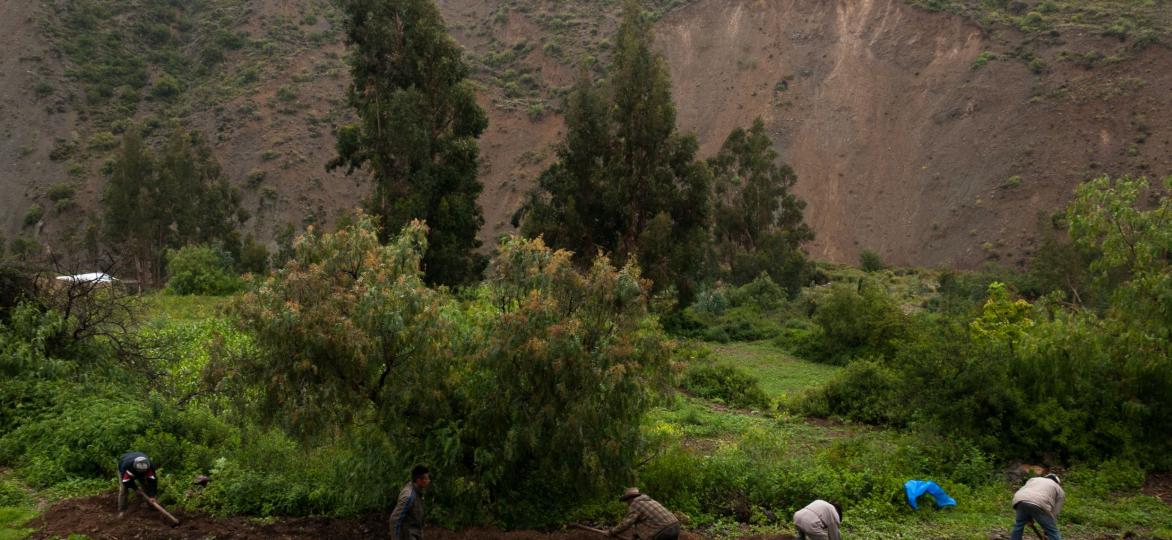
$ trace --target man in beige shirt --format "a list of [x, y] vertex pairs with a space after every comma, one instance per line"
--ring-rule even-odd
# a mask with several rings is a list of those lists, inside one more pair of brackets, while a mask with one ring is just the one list
[[640, 540], [677, 540], [680, 532], [680, 524], [677, 518], [662, 505], [645, 494], [641, 494], [638, 488], [628, 488], [620, 498], [620, 501], [628, 502], [629, 508], [627, 515], [617, 526], [607, 531], [609, 536], [618, 536], [629, 529], [633, 532], [632, 538]]
[[1057, 526], [1057, 518], [1065, 501], [1065, 494], [1058, 476], [1054, 474], [1048, 474], [1042, 477], [1037, 477], [1029, 479], [1024, 486], [1016, 492], [1013, 501], [1013, 506], [1016, 512], [1016, 520], [1010, 536], [1010, 540], [1022, 540], [1026, 524], [1031, 521], [1037, 522], [1044, 530], [1047, 540], [1061, 540], [1061, 535]]
[[839, 528], [841, 524], [841, 507], [820, 499], [814, 501], [802, 509], [796, 512], [793, 517], [799, 540], [841, 540]]

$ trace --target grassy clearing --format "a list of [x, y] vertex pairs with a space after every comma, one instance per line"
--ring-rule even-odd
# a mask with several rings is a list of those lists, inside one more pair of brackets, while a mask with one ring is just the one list
[[[985, 539], [1008, 533], [1013, 517], [1010, 504], [1016, 485], [1000, 478], [966, 478], [974, 469], [971, 463], [957, 467], [941, 462], [944, 458], [932, 454], [947, 441], [926, 440], [914, 434], [866, 428], [854, 425], [818, 425], [800, 418], [753, 415], [720, 407], [692, 398], [680, 398], [669, 406], [652, 412], [647, 421], [648, 432], [662, 440], [675, 438], [694, 460], [689, 463], [692, 474], [705, 475], [720, 471], [751, 476], [802, 477], [809, 473], [818, 478], [807, 485], [809, 499], [860, 489], [849, 484], [883, 484], [867, 487], [876, 494], [846, 509], [847, 520], [843, 530], [848, 537], [884, 540], [902, 538]], [[1133, 532], [1144, 538], [1171, 539], [1172, 508], [1153, 497], [1140, 495], [1134, 490], [1103, 493], [1091, 475], [1072, 472], [1066, 484], [1068, 500], [1060, 521], [1064, 537], [1076, 540], [1096, 539]], [[735, 538], [753, 534], [794, 533], [788, 518], [798, 506], [790, 500], [776, 499], [773, 504], [754, 504], [751, 523], [744, 524], [727, 517], [713, 517], [685, 511], [694, 529], [717, 538]], [[918, 513], [904, 504], [900, 494], [901, 482], [908, 479], [936, 479], [960, 504], [954, 509], [935, 510], [924, 500]], [[774, 514], [779, 521], [771, 521], [765, 512]], [[738, 470], [750, 463], [748, 471]], [[687, 504], [671, 500], [679, 507]]]
[[154, 293], [143, 297], [145, 320], [168, 320], [174, 322], [192, 322], [205, 320], [219, 315], [223, 306], [232, 298], [228, 296], [178, 296], [161, 293]]
[[802, 361], [780, 350], [768, 342], [753, 342], [749, 343], [708, 344], [717, 363], [738, 367], [758, 378], [765, 393], [771, 398], [778, 398], [824, 382], [840, 369], [839, 367]]
[[[993, 459], [963, 444], [927, 434], [811, 420], [782, 413], [766, 414], [747, 412], [697, 398], [680, 396], [648, 415], [643, 428], [652, 442], [670, 450], [654, 459], [640, 475], [645, 488], [671, 494], [666, 502], [687, 516], [690, 528], [716, 538], [734, 538], [757, 534], [794, 533], [788, 517], [805, 502], [814, 497], [848, 499], [844, 532], [848, 537], [884, 540], [897, 538], [984, 539], [1006, 535], [1014, 519], [1010, 504], [1017, 483], [1006, 479]], [[1172, 508], [1156, 498], [1139, 494], [1137, 484], [1119, 484], [1117, 466], [1108, 463], [1097, 468], [1074, 467], [1066, 474], [1067, 504], [1059, 522], [1065, 538], [1088, 540], [1132, 532], [1144, 538], [1171, 539]], [[765, 342], [709, 344], [714, 362], [738, 367], [758, 378], [770, 396], [786, 395], [821, 384], [839, 369], [795, 359]], [[917, 513], [903, 502], [901, 482], [911, 479], [934, 479], [959, 501], [959, 507], [937, 511], [925, 500]], [[712, 498], [688, 497], [692, 489], [711, 497], [726, 482], [749, 500], [748, 524], [718, 513], [711, 505]], [[687, 487], [690, 481], [702, 487]]]
[[33, 530], [21, 526], [37, 514], [32, 496], [24, 486], [12, 479], [7, 470], [0, 470], [0, 540], [18, 540], [27, 537]]

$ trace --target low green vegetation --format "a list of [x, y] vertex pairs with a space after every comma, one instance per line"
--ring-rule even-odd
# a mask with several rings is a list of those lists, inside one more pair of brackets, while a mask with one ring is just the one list
[[757, 377], [761, 388], [770, 399], [779, 400], [804, 390], [822, 385], [837, 373], [840, 368], [824, 364], [800, 360], [769, 342], [736, 342], [724, 344], [709, 344], [713, 358], [716, 363], [740, 368]]
[[[844, 505], [844, 534], [854, 538], [986, 538], [1006, 533], [1013, 520], [1008, 506], [1017, 484], [1006, 476], [996, 459], [964, 442], [919, 433], [869, 429], [853, 424], [816, 425], [790, 416], [762, 417], [729, 410], [716, 411], [705, 402], [681, 398], [649, 414], [645, 431], [662, 445], [663, 451], [640, 471], [640, 486], [683, 514], [692, 528], [703, 528], [714, 538], [753, 534], [793, 533], [790, 516], [814, 497], [839, 501]], [[1166, 524], [1172, 516], [1172, 508], [1155, 497], [1139, 495], [1136, 491], [1143, 476], [1134, 466], [1115, 462], [1071, 468], [1064, 477], [1068, 496], [1062, 530], [1067, 538], [1093, 538], [1132, 531], [1153, 538], [1169, 538]], [[929, 504], [916, 513], [904, 502], [902, 482], [911, 479], [933, 479], [960, 503], [955, 509], [936, 511]]]
[[[567, 134], [517, 220], [526, 236], [503, 238], [490, 262], [473, 251], [479, 222], [476, 138], [485, 128], [464, 68], [432, 1], [348, 2], [352, 74], [364, 92], [349, 95], [361, 123], [340, 130], [335, 165], [374, 174], [371, 212], [343, 216], [334, 229], [281, 227], [276, 255], [236, 229], [247, 217], [201, 136], [177, 127], [157, 152], [145, 140], [162, 122], [114, 123], [93, 137], [57, 141], [53, 159], [73, 164], [122, 136], [104, 198], [103, 242], [117, 249], [141, 286], [166, 290], [140, 297], [121, 284], [64, 283], [40, 287], [33, 258], [4, 259], [0, 287], [0, 534], [18, 534], [33, 502], [108, 490], [115, 456], [133, 447], [158, 461], [165, 504], [222, 515], [359, 515], [387, 510], [411, 465], [427, 462], [437, 474], [429, 515], [437, 524], [551, 528], [576, 520], [612, 521], [624, 511], [613, 494], [634, 482], [685, 516], [688, 526], [719, 538], [786, 529], [789, 514], [817, 496], [842, 502], [852, 537], [985, 537], [1006, 527], [1017, 462], [1037, 463], [1067, 474], [1070, 496], [1062, 524], [1072, 539], [1126, 531], [1168, 538], [1169, 506], [1137, 492], [1149, 473], [1172, 470], [1172, 359], [1171, 178], [1159, 186], [1127, 177], [1094, 179], [1079, 189], [1066, 214], [1055, 219], [1029, 271], [993, 268], [973, 273], [892, 268], [864, 250], [857, 267], [811, 263], [800, 249], [812, 236], [792, 187], [796, 178], [774, 151], [761, 122], [733, 132], [713, 160], [696, 160], [697, 140], [678, 131], [666, 70], [647, 28], [671, 1], [649, 12], [630, 1], [613, 42], [599, 40], [614, 66], [591, 68], [566, 96]], [[135, 40], [100, 39], [79, 78], [92, 86], [91, 111], [133, 111], [136, 99], [181, 105], [197, 88], [166, 68], [189, 26], [237, 4], [207, 1], [141, 18], [117, 2], [58, 7], [89, 38], [101, 37], [112, 18], [138, 26]], [[898, 493], [904, 480], [936, 479], [963, 504], [954, 510], [911, 512]], [[302, 40], [311, 14], [271, 21], [264, 39], [215, 31], [226, 51]], [[1067, 2], [997, 3], [1031, 34], [1061, 29]], [[513, 99], [532, 97], [541, 80], [530, 70], [506, 74]], [[387, 49], [367, 32], [402, 32], [418, 50]], [[524, 41], [491, 61], [505, 68], [539, 49]], [[135, 61], [137, 42], [157, 44], [160, 58]], [[574, 29], [581, 22], [546, 12], [543, 25]], [[283, 107], [299, 101], [291, 84], [274, 99]], [[233, 84], [251, 84], [260, 75], [247, 65]], [[7, 252], [31, 254], [36, 246], [12, 240]], [[197, 473], [211, 476], [207, 488], [187, 487]], [[497, 10], [490, 24], [507, 24], [511, 12]], [[936, 10], [970, 5], [941, 0]], [[54, 203], [73, 198], [55, 187]]]
[[[1164, 432], [1161, 304], [1168, 271], [1158, 235], [1169, 229], [1164, 207], [1135, 209], [1144, 182], [1102, 179], [1083, 187], [1066, 217], [1075, 249], [1092, 251], [1087, 274], [1112, 277], [1107, 282], [1047, 281], [1041, 268], [1027, 275], [963, 274], [821, 267], [826, 284], [806, 287], [792, 297], [765, 276], [740, 287], [717, 287], [684, 310], [697, 335], [727, 324], [729, 312], [744, 320], [775, 320], [750, 341], [670, 343], [651, 317], [636, 277], [599, 260], [588, 273], [575, 270], [569, 255], [520, 238], [504, 243], [486, 282], [457, 294], [424, 286], [418, 268], [423, 231], [410, 229], [383, 247], [368, 219], [360, 216], [339, 232], [306, 235], [283, 267], [250, 283], [248, 292], [229, 297], [150, 295], [139, 305], [132, 348], [100, 331], [72, 336], [88, 315], [76, 310], [62, 318], [50, 298], [26, 297], [3, 313], [0, 400], [3, 526], [17, 533], [32, 511], [29, 502], [108, 490], [114, 455], [134, 446], [159, 461], [164, 503], [226, 515], [354, 515], [386, 508], [402, 473], [417, 460], [445, 473], [434, 494], [433, 517], [447, 525], [496, 522], [520, 526], [554, 526], [574, 520], [612, 521], [622, 510], [612, 495], [621, 484], [635, 483], [685, 516], [688, 527], [718, 538], [788, 531], [788, 515], [814, 497], [837, 499], [846, 507], [846, 533], [864, 538], [966, 538], [1004, 533], [1011, 519], [1007, 504], [1021, 476], [1014, 462], [1043, 463], [1063, 472], [1069, 497], [1062, 521], [1065, 536], [1076, 539], [1128, 532], [1168, 539], [1172, 508], [1138, 491], [1149, 471], [1167, 470]], [[934, 479], [961, 503], [956, 509], [910, 511], [898, 491], [908, 479]], [[820, 353], [824, 332], [854, 336], [852, 328], [881, 325], [889, 317], [901, 322], [903, 337]], [[541, 482], [511, 492], [517, 469], [542, 470], [571, 493]], [[212, 476], [206, 490], [177, 489], [196, 473]], [[1143, 387], [1111, 373], [1117, 369], [1138, 370]], [[1075, 295], [1098, 305], [1072, 308]], [[1142, 361], [1117, 364], [1115, 353]]]

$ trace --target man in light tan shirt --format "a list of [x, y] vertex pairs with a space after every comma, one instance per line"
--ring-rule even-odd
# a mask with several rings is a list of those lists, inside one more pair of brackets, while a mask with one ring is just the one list
[[820, 499], [814, 501], [802, 509], [796, 512], [793, 517], [799, 540], [842, 540], [839, 529], [841, 524], [841, 507]]
[[1048, 474], [1042, 477], [1037, 477], [1029, 479], [1024, 486], [1016, 492], [1013, 501], [1013, 506], [1016, 512], [1016, 520], [1010, 536], [1010, 540], [1022, 540], [1026, 524], [1031, 521], [1037, 522], [1044, 530], [1047, 540], [1061, 540], [1061, 535], [1057, 526], [1057, 518], [1065, 501], [1065, 494], [1058, 476], [1054, 474]]

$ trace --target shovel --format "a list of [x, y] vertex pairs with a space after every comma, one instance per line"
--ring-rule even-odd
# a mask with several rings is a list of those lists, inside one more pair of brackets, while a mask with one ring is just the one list
[[1037, 527], [1036, 523], [1032, 519], [1029, 523], [1031, 528], [1037, 536], [1039, 540], [1045, 540], [1045, 538], [1042, 534]]
[[607, 531], [601, 529], [590, 527], [585, 525], [577, 524], [571, 524], [570, 527], [576, 529], [585, 531], [592, 532], [599, 534], [603, 536], [607, 536], [608, 535]]
[[172, 525], [172, 527], [178, 526], [181, 522], [153, 499], [145, 495], [145, 494], [141, 489], [137, 489], [139, 495], [143, 498], [153, 507], [167, 518], [168, 518]]

